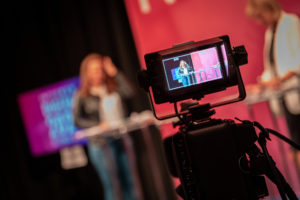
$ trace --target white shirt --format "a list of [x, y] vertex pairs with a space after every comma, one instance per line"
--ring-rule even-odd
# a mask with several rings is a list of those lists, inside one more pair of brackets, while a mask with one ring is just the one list
[[108, 93], [106, 87], [101, 87], [97, 88], [91, 88], [91, 94], [99, 96], [100, 99], [99, 104], [99, 113], [101, 121], [106, 123], [110, 125], [110, 127], [116, 127], [120, 126], [123, 122], [124, 118], [124, 114], [121, 97], [120, 96], [117, 92], [114, 92]]
[[[275, 69], [278, 75], [282, 76], [290, 70], [294, 71], [300, 76], [300, 22], [299, 18], [295, 15], [282, 12], [277, 27], [274, 37], [274, 61]], [[270, 53], [270, 49], [272, 37], [272, 31], [270, 27], [265, 34], [264, 57], [264, 67], [265, 69], [261, 77], [262, 81], [267, 81], [273, 78], [269, 57]], [[284, 97], [286, 104], [287, 108], [291, 113], [296, 114], [300, 114], [300, 95], [298, 91], [289, 91]], [[279, 101], [275, 99], [270, 101], [273, 112], [278, 114], [280, 111], [280, 106]], [[299, 80], [295, 77], [285, 83], [291, 87], [300, 86]]]

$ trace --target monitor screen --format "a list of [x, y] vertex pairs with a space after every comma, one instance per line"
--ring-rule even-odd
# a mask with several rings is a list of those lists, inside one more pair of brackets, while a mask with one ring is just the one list
[[76, 141], [74, 138], [74, 134], [77, 130], [73, 122], [72, 105], [72, 97], [79, 84], [79, 78], [76, 77], [47, 86], [23, 93], [19, 95], [18, 100], [19, 105], [31, 151], [34, 156], [39, 156], [56, 152], [62, 148], [74, 144], [83, 143], [86, 141]]
[[[221, 71], [221, 65], [216, 47], [211, 47], [211, 48], [200, 50], [177, 56], [169, 58], [162, 59], [168, 89], [168, 91], [200, 84], [211, 81], [223, 78]], [[225, 48], [223, 44], [222, 54], [226, 56]], [[226, 60], [225, 56], [223, 60]]]

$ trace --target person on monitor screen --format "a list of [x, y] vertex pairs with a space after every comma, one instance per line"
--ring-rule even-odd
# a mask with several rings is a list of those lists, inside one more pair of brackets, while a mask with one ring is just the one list
[[183, 85], [184, 86], [188, 86], [192, 84], [194, 84], [196, 83], [196, 79], [194, 73], [193, 75], [194, 70], [192, 66], [188, 65], [186, 61], [185, 60], [181, 60], [179, 64], [179, 67], [178, 72], [181, 77], [181, 81]]
[[[110, 57], [101, 55], [96, 53], [91, 53], [85, 57], [81, 63], [80, 72], [80, 89], [74, 94], [73, 112], [75, 125], [80, 128], [88, 128], [96, 126], [99, 126], [104, 129], [108, 129], [120, 125], [125, 117], [125, 113], [122, 101], [125, 98], [131, 98], [134, 94], [134, 90], [121, 72], [119, 72]], [[108, 173], [108, 169], [103, 165], [104, 159], [102, 150], [91, 141], [88, 145], [88, 151], [91, 161], [99, 175], [105, 190], [105, 200], [111, 200], [115, 199], [113, 188]]]
[[[260, 24], [264, 25], [267, 29], [265, 33], [264, 56], [264, 71], [260, 78], [259, 83], [255, 90], [260, 91], [265, 88], [278, 89], [283, 84], [289, 87], [300, 87], [300, 22], [298, 17], [294, 14], [284, 12], [277, 0], [248, 0], [246, 8], [246, 14]], [[281, 109], [284, 113], [292, 140], [299, 144], [300, 144], [300, 95], [299, 90], [294, 90], [289, 92], [288, 92], [280, 99], [275, 99], [270, 102], [272, 110], [275, 114], [279, 114]], [[300, 151], [294, 151], [293, 154], [299, 173], [300, 173]]]

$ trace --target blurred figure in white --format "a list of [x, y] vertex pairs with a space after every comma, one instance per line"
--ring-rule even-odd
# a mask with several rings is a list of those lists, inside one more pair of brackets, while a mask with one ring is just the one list
[[[284, 12], [277, 0], [248, 0], [246, 7], [246, 14], [260, 24], [266, 27], [264, 50], [264, 71], [258, 80], [258, 84], [249, 88], [254, 92], [261, 92], [265, 89], [279, 90], [283, 86], [286, 88], [295, 88], [300, 87], [300, 19], [294, 14]], [[271, 110], [277, 115], [281, 113], [284, 113], [289, 130], [291, 138], [294, 142], [300, 144], [300, 95], [299, 90], [291, 90], [283, 95], [282, 99], [272, 99], [270, 102]], [[299, 178], [300, 180], [300, 151], [293, 150], [292, 153], [294, 159], [297, 167]]]

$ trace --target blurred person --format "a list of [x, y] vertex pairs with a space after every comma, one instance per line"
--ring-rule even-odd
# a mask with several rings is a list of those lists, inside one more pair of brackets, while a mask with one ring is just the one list
[[[134, 94], [134, 90], [121, 72], [119, 72], [110, 57], [101, 55], [96, 53], [91, 53], [85, 57], [81, 63], [80, 70], [80, 87], [74, 96], [74, 105], [73, 112], [75, 125], [80, 128], [88, 128], [100, 126], [103, 130], [119, 126], [122, 122], [125, 116], [125, 110], [122, 101], [125, 98], [131, 98]], [[99, 175], [101, 181], [104, 188], [105, 196], [104, 200], [111, 200], [115, 199], [114, 193], [107, 166], [105, 166], [105, 163], [103, 151], [91, 139], [88, 144], [88, 151], [91, 162]]]
[[[284, 12], [277, 0], [248, 0], [246, 7], [246, 14], [260, 24], [266, 27], [264, 49], [264, 71], [258, 80], [258, 84], [248, 88], [256, 93], [263, 92], [264, 89], [269, 89], [278, 90], [282, 84], [288, 87], [299, 87], [300, 85], [300, 19], [294, 14]], [[290, 134], [292, 140], [300, 145], [300, 94], [298, 89], [285, 93], [281, 99], [272, 99], [270, 102], [271, 110], [276, 114], [284, 113]], [[298, 174], [300, 180], [300, 151], [292, 150], [292, 154], [297, 167]]]

